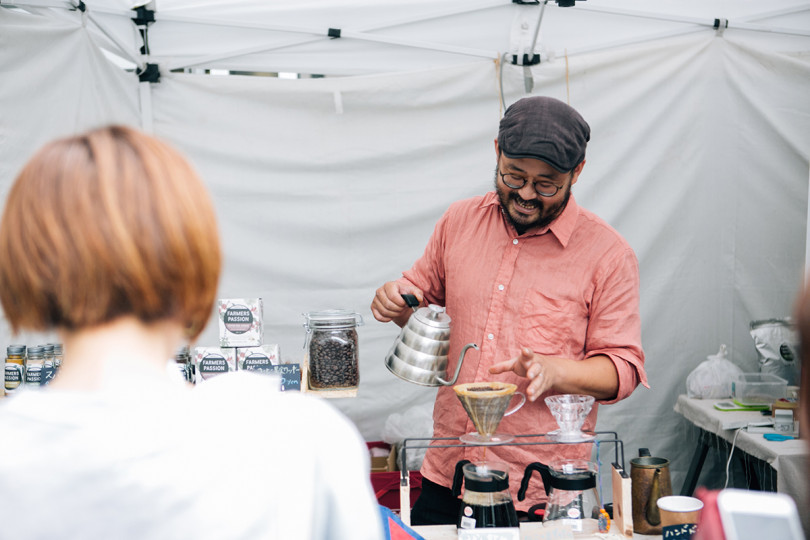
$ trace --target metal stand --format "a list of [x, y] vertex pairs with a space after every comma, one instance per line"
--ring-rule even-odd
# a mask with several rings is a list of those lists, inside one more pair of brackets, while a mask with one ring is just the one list
[[[596, 438], [586, 441], [564, 442], [548, 439], [547, 433], [520, 435], [515, 435], [513, 441], [488, 444], [468, 444], [460, 442], [457, 437], [417, 438], [404, 439], [400, 451], [399, 459], [401, 476], [400, 481], [400, 517], [405, 524], [410, 525], [410, 479], [406, 457], [408, 449], [468, 447], [528, 446], [537, 445], [552, 445], [591, 444], [614, 443], [615, 460], [624, 470], [624, 452], [623, 443], [618, 437], [617, 432], [609, 431], [589, 431], [584, 433], [594, 434]], [[601, 475], [601, 464], [597, 462], [597, 475]], [[454, 441], [444, 444], [431, 444], [437, 441]]]

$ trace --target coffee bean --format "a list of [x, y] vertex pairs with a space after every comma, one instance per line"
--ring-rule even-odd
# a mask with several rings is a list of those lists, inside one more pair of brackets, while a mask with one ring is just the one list
[[320, 329], [314, 330], [311, 336], [309, 346], [309, 384], [311, 388], [319, 389], [338, 388], [350, 388], [357, 387], [359, 379], [357, 336], [355, 328], [340, 328], [336, 329]]

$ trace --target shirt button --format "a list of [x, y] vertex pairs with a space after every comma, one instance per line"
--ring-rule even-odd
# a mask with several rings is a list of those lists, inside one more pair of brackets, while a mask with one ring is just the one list
[[516, 245], [518, 244], [518, 239], [513, 239], [513, 244]]
[[487, 336], [489, 340], [493, 340], [494, 338], [494, 334], [490, 334], [492, 333], [488, 334], [488, 336]]
[[499, 284], [498, 286], [498, 290], [503, 291], [505, 287], [503, 286], [505, 285]]

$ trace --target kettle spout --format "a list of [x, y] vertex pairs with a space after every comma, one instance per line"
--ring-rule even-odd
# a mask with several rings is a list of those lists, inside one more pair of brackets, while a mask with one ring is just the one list
[[459, 360], [457, 364], [455, 372], [451, 380], [447, 381], [439, 377], [436, 377], [437, 382], [443, 385], [448, 386], [455, 384], [459, 375], [463, 360], [468, 349], [473, 348], [477, 350], [480, 348], [474, 343], [470, 343], [465, 345], [460, 354]]

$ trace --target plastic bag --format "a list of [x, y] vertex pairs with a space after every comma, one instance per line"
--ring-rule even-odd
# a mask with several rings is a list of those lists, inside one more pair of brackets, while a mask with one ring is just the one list
[[[382, 434], [383, 441], [392, 445], [400, 445], [405, 438], [430, 438], [433, 434], [433, 421], [432, 417], [433, 403], [411, 407], [401, 414], [395, 413], [390, 415], [386, 420]], [[409, 450], [406, 454], [406, 463], [409, 471], [419, 471], [427, 448]]]
[[713, 399], [728, 398], [732, 396], [732, 383], [738, 375], [743, 373], [740, 367], [728, 360], [726, 345], [722, 344], [717, 354], [708, 356], [706, 361], [701, 362], [687, 377], [686, 382], [688, 398]]
[[787, 380], [788, 385], [799, 385], [800, 365], [797, 352], [798, 346], [798, 340], [794, 324], [790, 318], [782, 319], [767, 319], [750, 322], [750, 332], [756, 346], [760, 368], [760, 372], [775, 375]]

